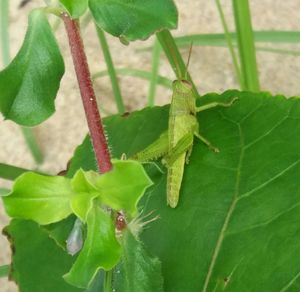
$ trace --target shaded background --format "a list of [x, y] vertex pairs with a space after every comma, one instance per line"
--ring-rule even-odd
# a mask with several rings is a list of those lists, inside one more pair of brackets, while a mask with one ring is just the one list
[[[44, 123], [34, 129], [37, 138], [44, 155], [45, 162], [41, 165], [40, 169], [49, 173], [55, 174], [65, 168], [76, 146], [81, 143], [87, 131], [83, 110], [63, 25], [60, 26], [56, 34], [58, 38], [61, 50], [65, 58], [66, 72], [63, 78], [56, 102], [56, 113]], [[212, 91], [219, 92], [232, 88], [238, 88], [229, 53], [227, 48], [199, 47], [194, 46], [189, 70], [201, 94]], [[257, 52], [257, 58], [262, 90], [289, 96], [300, 96], [300, 57], [263, 52]], [[300, 30], [300, 21], [298, 16], [300, 9], [300, 1], [290, 0], [250, 0], [253, 26], [255, 30]], [[177, 31], [173, 31], [174, 35], [223, 32], [217, 9], [214, 1], [198, 0], [176, 0], [179, 12], [179, 26]], [[0, 120], [0, 162], [33, 169], [36, 166], [25, 144], [19, 127], [9, 121]], [[126, 46], [122, 45], [117, 38], [107, 36], [115, 66], [119, 68], [127, 67], [151, 71], [151, 51], [141, 51], [137, 50], [153, 44], [153, 37], [144, 42], [138, 41]], [[15, 56], [21, 45], [26, 31], [28, 14], [31, 9], [44, 5], [42, 0], [33, 0], [22, 9], [17, 9], [21, 0], [10, 0], [10, 35], [11, 55]], [[119, 80], [127, 111], [132, 111], [143, 107], [147, 104], [148, 82], [136, 78], [119, 76]], [[84, 32], [84, 40], [92, 74], [106, 68], [93, 24], [91, 22]], [[113, 113], [117, 113], [110, 84], [109, 77], [104, 77], [96, 81], [95, 88], [102, 107], [107, 111]], [[0, 265], [8, 263], [10, 255], [8, 242], [4, 236], [0, 236]], [[158, 86], [156, 98], [156, 104], [161, 105], [170, 102], [171, 91]], [[222, 3], [230, 29], [234, 30], [231, 1], [223, 0]], [[162, 55], [160, 74], [171, 79], [176, 79], [163, 55]], [[5, 279], [0, 279], [0, 292], [17, 291], [16, 287]], [[8, 220], [0, 203], [0, 228], [6, 225]], [[281, 45], [280, 48], [287, 48], [300, 49], [300, 45]], [[0, 187], [9, 187], [10, 183], [0, 179]], [[182, 49], [183, 58], [187, 59], [189, 49]]]

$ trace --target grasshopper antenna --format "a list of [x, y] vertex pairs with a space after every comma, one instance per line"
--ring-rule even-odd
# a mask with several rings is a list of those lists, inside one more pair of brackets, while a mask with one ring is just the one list
[[185, 78], [187, 81], [188, 69], [190, 62], [192, 51], [193, 46], [193, 42], [192, 41], [190, 45], [188, 59], [186, 65]]

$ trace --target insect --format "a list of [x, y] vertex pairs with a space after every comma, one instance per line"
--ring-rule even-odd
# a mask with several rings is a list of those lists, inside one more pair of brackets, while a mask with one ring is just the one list
[[137, 153], [133, 158], [142, 161], [154, 160], [162, 157], [162, 162], [167, 168], [167, 204], [174, 209], [178, 204], [181, 185], [184, 172], [184, 167], [185, 163], [188, 163], [192, 150], [195, 137], [207, 145], [212, 150], [216, 153], [220, 151], [199, 133], [199, 127], [196, 115], [198, 112], [218, 106], [230, 107], [237, 99], [237, 97], [233, 98], [229, 103], [214, 102], [209, 104], [198, 107], [196, 105], [196, 99], [194, 96], [192, 84], [186, 80], [177, 80], [173, 82], [173, 93], [170, 107], [168, 125], [168, 130], [162, 134], [159, 138], [143, 150]]

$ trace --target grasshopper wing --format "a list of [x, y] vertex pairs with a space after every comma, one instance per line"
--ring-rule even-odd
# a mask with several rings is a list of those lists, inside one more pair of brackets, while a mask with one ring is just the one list
[[182, 137], [177, 143], [173, 149], [167, 153], [162, 160], [162, 163], [166, 165], [168, 167], [172, 166], [172, 165], [182, 154], [186, 152], [190, 152], [193, 145], [193, 134], [189, 133], [188, 133]]

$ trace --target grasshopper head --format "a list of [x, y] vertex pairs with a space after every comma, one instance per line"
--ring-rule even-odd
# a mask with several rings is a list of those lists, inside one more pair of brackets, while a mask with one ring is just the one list
[[173, 83], [173, 88], [174, 92], [178, 92], [180, 94], [186, 94], [191, 92], [192, 90], [192, 85], [190, 81], [186, 80], [175, 80]]

